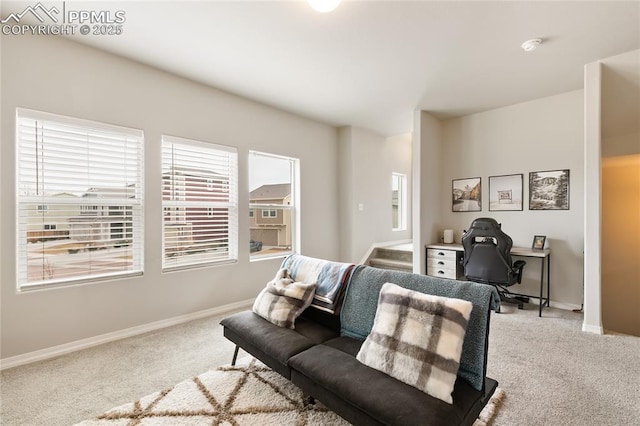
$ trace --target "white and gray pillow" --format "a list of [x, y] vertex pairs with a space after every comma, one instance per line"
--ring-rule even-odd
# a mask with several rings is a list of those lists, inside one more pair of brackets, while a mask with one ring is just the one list
[[316, 283], [309, 283], [295, 282], [289, 275], [287, 269], [280, 269], [272, 281], [268, 282], [265, 288], [260, 292], [255, 301], [253, 307], [253, 312], [270, 322], [278, 326], [293, 329], [295, 328], [295, 322], [297, 318], [312, 302], [316, 287]]
[[451, 404], [453, 400], [451, 395], [456, 380], [465, 333], [473, 304], [468, 301], [431, 295], [409, 290], [392, 283], [385, 283], [381, 290], [373, 327], [357, 355], [357, 359], [364, 364], [387, 374], [432, 396]]

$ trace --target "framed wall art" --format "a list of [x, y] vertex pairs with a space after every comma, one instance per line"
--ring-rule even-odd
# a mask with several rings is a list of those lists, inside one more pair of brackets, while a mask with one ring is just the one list
[[476, 178], [454, 179], [452, 182], [452, 212], [470, 212], [481, 211], [481, 177], [474, 177]]
[[514, 174], [510, 175], [489, 176], [489, 211], [519, 211], [523, 210], [523, 174]]
[[567, 169], [563, 170], [543, 171], [529, 173], [529, 210], [569, 210], [569, 183], [570, 171]]

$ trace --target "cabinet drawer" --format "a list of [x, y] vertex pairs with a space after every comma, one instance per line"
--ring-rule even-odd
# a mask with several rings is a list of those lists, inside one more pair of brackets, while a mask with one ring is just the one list
[[455, 261], [457, 257], [457, 251], [453, 250], [428, 249], [427, 250], [427, 258], [442, 259]]
[[429, 257], [427, 260], [427, 267], [442, 269], [451, 269], [455, 270], [457, 267], [457, 259], [452, 259], [454, 260], [442, 258], [433, 258]]
[[432, 267], [428, 267], [427, 270], [427, 274], [431, 276], [446, 278], [451, 279], [456, 279], [457, 277], [456, 269], [447, 269]]

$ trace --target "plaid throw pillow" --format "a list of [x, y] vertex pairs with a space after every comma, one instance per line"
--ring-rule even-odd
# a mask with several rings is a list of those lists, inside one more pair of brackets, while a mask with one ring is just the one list
[[456, 379], [467, 324], [472, 308], [472, 303], [464, 300], [435, 296], [409, 290], [392, 283], [385, 283], [381, 290], [373, 327], [357, 355], [357, 359], [364, 364], [387, 374], [432, 396], [451, 404], [453, 400], [451, 395]]
[[280, 269], [273, 280], [267, 283], [266, 287], [260, 292], [253, 305], [253, 312], [270, 322], [278, 326], [292, 329], [296, 328], [294, 324], [296, 319], [312, 302], [316, 287], [316, 283], [308, 284], [297, 282], [290, 278], [287, 269]]

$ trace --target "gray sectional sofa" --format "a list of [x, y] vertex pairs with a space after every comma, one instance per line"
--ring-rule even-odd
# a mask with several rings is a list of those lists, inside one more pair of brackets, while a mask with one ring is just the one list
[[[229, 316], [221, 321], [225, 337], [255, 357], [271, 368], [290, 380], [310, 396], [318, 400], [352, 424], [361, 425], [472, 425], [497, 387], [497, 382], [486, 375], [490, 311], [498, 305], [500, 299], [492, 286], [374, 268], [360, 265], [350, 270], [339, 314], [332, 314], [310, 307], [296, 320], [295, 329], [282, 328], [274, 325], [248, 310]], [[453, 404], [449, 404], [359, 362], [356, 356], [364, 340], [372, 328], [381, 287], [388, 282], [424, 293], [467, 300], [474, 303], [465, 336], [459, 370], [453, 393]]]

